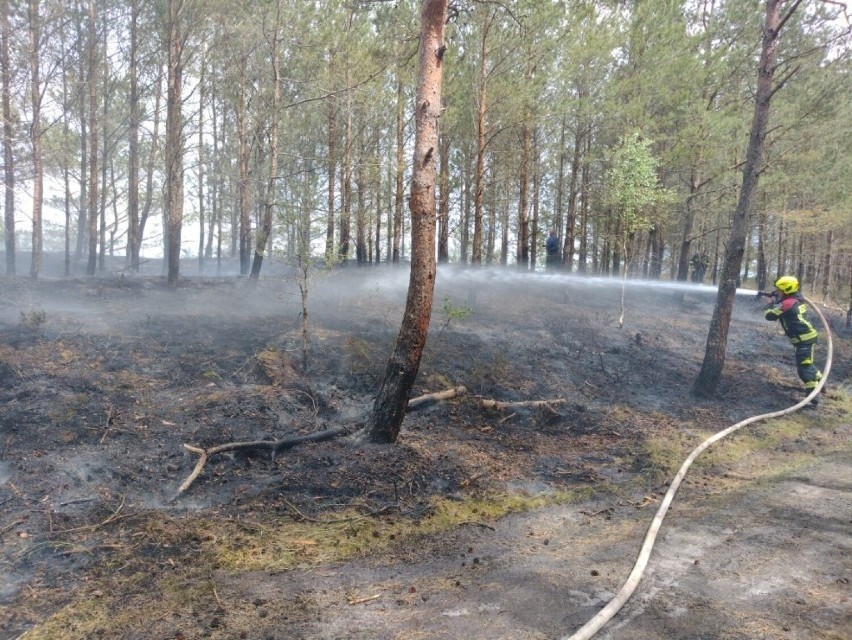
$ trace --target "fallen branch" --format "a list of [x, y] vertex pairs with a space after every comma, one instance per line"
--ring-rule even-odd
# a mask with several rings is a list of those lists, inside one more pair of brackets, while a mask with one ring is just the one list
[[217, 454], [236, 451], [269, 451], [273, 459], [280, 452], [305, 442], [318, 442], [332, 439], [346, 434], [347, 430], [343, 427], [339, 427], [309, 434], [289, 437], [277, 440], [264, 440], [226, 443], [205, 449], [186, 444], [183, 445], [184, 449], [199, 456], [194, 469], [178, 489], [176, 495], [171, 499], [173, 500], [186, 491], [199, 476], [210, 458]]
[[518, 407], [542, 407], [550, 409], [555, 405], [563, 404], [567, 401], [563, 399], [540, 400], [534, 401], [527, 401], [507, 402], [490, 399], [480, 398], [479, 402], [482, 407], [492, 409], [498, 409], [503, 410]]
[[361, 598], [348, 600], [348, 605], [354, 605], [361, 604], [375, 600], [381, 597], [381, 594], [377, 594], [372, 596]]
[[437, 401], [451, 399], [464, 394], [467, 390], [465, 386], [458, 386], [444, 391], [427, 394], [408, 400], [407, 411], [412, 411]]

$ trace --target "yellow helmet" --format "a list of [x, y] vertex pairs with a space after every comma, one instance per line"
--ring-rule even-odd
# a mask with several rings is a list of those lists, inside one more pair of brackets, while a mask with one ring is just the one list
[[782, 276], [776, 280], [774, 284], [775, 288], [785, 294], [790, 295], [796, 293], [799, 289], [799, 283], [796, 277], [790, 276]]

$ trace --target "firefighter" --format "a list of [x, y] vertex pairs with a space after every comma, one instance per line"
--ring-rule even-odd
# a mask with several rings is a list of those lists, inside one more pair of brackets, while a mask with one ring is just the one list
[[558, 268], [559, 264], [559, 241], [556, 230], [551, 230], [545, 244], [546, 250], [546, 270], [554, 270]]
[[[759, 292], [759, 295], [770, 297], [774, 300], [765, 310], [765, 318], [770, 321], [779, 321], [786, 335], [794, 346], [798, 375], [804, 384], [807, 394], [814, 390], [823, 376], [814, 363], [814, 355], [815, 345], [818, 339], [818, 333], [806, 317], [807, 307], [800, 291], [797, 278], [790, 276], [782, 276], [774, 282], [775, 291], [771, 293]], [[818, 405], [818, 398], [814, 397], [810, 403], [814, 406]]]

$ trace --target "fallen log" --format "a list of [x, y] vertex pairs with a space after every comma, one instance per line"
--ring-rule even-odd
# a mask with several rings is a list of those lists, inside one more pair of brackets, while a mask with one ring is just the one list
[[493, 399], [480, 398], [479, 403], [483, 408], [503, 410], [519, 407], [542, 407], [550, 409], [555, 405], [564, 404], [568, 400], [560, 398], [558, 399], [527, 401], [523, 401], [509, 402], [493, 400]]
[[213, 456], [222, 453], [238, 451], [269, 451], [273, 459], [280, 452], [305, 442], [318, 442], [332, 439], [347, 434], [347, 429], [343, 427], [326, 430], [308, 434], [288, 437], [277, 440], [267, 440], [236, 442], [226, 443], [205, 449], [187, 444], [183, 445], [184, 449], [199, 456], [194, 469], [187, 478], [180, 486], [172, 500], [184, 493], [200, 475], [209, 459]]
[[459, 386], [442, 391], [427, 394], [408, 400], [407, 411], [412, 411], [432, 403], [443, 400], [451, 399], [464, 394], [467, 390], [465, 386]]

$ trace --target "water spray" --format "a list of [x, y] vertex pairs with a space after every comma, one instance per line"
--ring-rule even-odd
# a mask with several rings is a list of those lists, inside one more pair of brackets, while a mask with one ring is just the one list
[[[633, 594], [645, 570], [660, 527], [677, 491], [689, 468], [701, 453], [713, 444], [749, 424], [792, 413], [804, 407], [821, 392], [828, 378], [833, 358], [833, 343], [829, 324], [819, 309], [805, 297], [805, 302], [809, 304], [818, 315], [824, 328], [828, 346], [827, 356], [823, 376], [816, 386], [804, 399], [792, 406], [782, 410], [750, 417], [708, 438], [689, 455], [672, 481], [666, 494], [648, 530], [633, 569], [621, 589], [603, 609], [572, 635], [564, 637], [560, 640], [587, 640], [593, 637], [605, 624], [611, 620]], [[737, 294], [744, 293], [755, 295], [754, 291], [743, 289], [737, 289]]]

